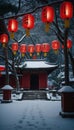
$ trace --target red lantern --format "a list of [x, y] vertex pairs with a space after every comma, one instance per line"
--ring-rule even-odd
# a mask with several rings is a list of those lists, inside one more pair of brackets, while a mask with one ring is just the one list
[[4, 48], [5, 46], [8, 42], [8, 35], [6, 34], [1, 34], [0, 39], [0, 41], [3, 45]]
[[41, 51], [41, 44], [36, 44], [35, 46], [35, 50], [37, 53], [37, 55], [39, 55]]
[[42, 21], [47, 24], [44, 25], [46, 25], [45, 29], [47, 33], [49, 30], [49, 23], [53, 22], [54, 18], [54, 8], [50, 6], [47, 6], [43, 8], [42, 11]]
[[18, 49], [18, 43], [16, 42], [12, 44], [12, 50], [14, 55], [15, 55]]
[[30, 34], [29, 30], [33, 28], [34, 26], [34, 16], [30, 14], [25, 14], [27, 15], [24, 15], [23, 19], [23, 23], [22, 24], [23, 28], [27, 29], [26, 30], [26, 35], [29, 36]]
[[[72, 42], [69, 38], [67, 41], [67, 47], [69, 50], [72, 46]], [[62, 48], [64, 48], [64, 45], [62, 45]]]
[[2, 71], [6, 70], [5, 69], [5, 66], [1, 65], [0, 66], [0, 77], [2, 75], [1, 72]]
[[28, 45], [28, 51], [30, 54], [31, 57], [32, 55], [33, 54], [35, 49], [33, 44], [29, 44], [31, 45]]
[[43, 43], [41, 46], [41, 50], [44, 54], [44, 56], [47, 56], [47, 54], [50, 50], [50, 45], [47, 43]]
[[52, 40], [52, 45], [51, 45], [53, 50], [56, 52], [54, 53], [58, 52], [59, 47], [60, 49], [60, 44], [58, 40], [54, 40], [53, 42]]
[[4, 71], [5, 70], [5, 66], [1, 65], [0, 66], [0, 71]]
[[72, 42], [69, 38], [67, 41], [67, 47], [69, 50], [72, 46]]
[[10, 33], [11, 38], [14, 38], [14, 32], [17, 32], [18, 28], [18, 23], [16, 19], [10, 19], [8, 22], [8, 30], [11, 34]]
[[73, 7], [72, 3], [68, 1], [69, 2], [63, 2], [60, 7], [60, 16], [64, 21], [65, 19], [65, 26], [67, 29], [70, 25], [69, 24], [69, 18], [70, 20], [73, 16]]
[[26, 52], [27, 48], [26, 44], [21, 44], [20, 47], [20, 51], [22, 55], [23, 58]]

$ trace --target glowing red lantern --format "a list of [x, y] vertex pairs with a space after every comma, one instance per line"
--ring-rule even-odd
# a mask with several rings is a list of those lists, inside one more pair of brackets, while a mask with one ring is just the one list
[[33, 44], [29, 44], [28, 47], [28, 51], [30, 54], [31, 57], [34, 52], [35, 48]]
[[39, 55], [41, 51], [41, 44], [36, 44], [35, 46], [35, 50], [37, 53], [37, 55]]
[[1, 65], [0, 66], [0, 71], [4, 71], [5, 70], [5, 66]]
[[72, 3], [68, 1], [69, 2], [63, 2], [60, 7], [60, 16], [64, 21], [65, 19], [65, 26], [67, 29], [70, 25], [69, 22], [69, 18], [70, 20], [73, 16], [73, 7]]
[[21, 44], [20, 47], [20, 51], [22, 55], [23, 58], [27, 50], [27, 48], [26, 44]]
[[10, 33], [10, 37], [13, 38], [14, 38], [14, 32], [17, 32], [18, 28], [18, 23], [16, 19], [10, 19], [8, 22], [8, 30]]
[[12, 44], [12, 50], [14, 55], [15, 55], [18, 49], [18, 43], [16, 42]]
[[41, 50], [44, 54], [44, 56], [47, 56], [47, 54], [50, 50], [50, 45], [47, 43], [43, 43], [41, 46]]
[[[67, 47], [69, 50], [72, 46], [72, 42], [69, 38], [67, 41]], [[64, 45], [62, 45], [62, 48], [64, 48]]]
[[54, 40], [55, 41], [52, 41], [51, 45], [53, 50], [56, 52], [54, 53], [58, 52], [59, 47], [60, 49], [60, 44], [58, 40]]
[[30, 14], [26, 14], [25, 16], [24, 14], [22, 25], [24, 29], [25, 27], [26, 31], [26, 35], [29, 36], [30, 34], [29, 30], [33, 28], [34, 26], [34, 16]]
[[72, 46], [72, 42], [69, 38], [67, 41], [67, 47], [69, 50]]
[[1, 65], [0, 66], [0, 77], [2, 75], [1, 72], [5, 70], [5, 66]]
[[43, 8], [42, 11], [42, 20], [45, 24], [45, 29], [47, 33], [49, 30], [49, 23], [53, 22], [54, 18], [54, 8], [50, 6], [47, 6]]
[[1, 34], [0, 39], [0, 41], [3, 45], [4, 48], [5, 46], [8, 42], [8, 35], [6, 34]]

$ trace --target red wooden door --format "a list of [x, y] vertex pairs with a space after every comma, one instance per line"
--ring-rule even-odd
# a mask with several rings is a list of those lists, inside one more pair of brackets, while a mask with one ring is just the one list
[[28, 72], [24, 72], [23, 77], [22, 75], [21, 87], [22, 88], [26, 89], [30, 89], [30, 73]]
[[43, 89], [47, 88], [47, 73], [43, 72], [39, 74], [39, 89]]

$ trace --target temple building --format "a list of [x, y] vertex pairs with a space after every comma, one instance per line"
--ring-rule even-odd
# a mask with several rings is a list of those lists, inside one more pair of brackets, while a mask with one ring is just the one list
[[[19, 77], [20, 87], [20, 88], [26, 90], [24, 89], [29, 90], [39, 90], [46, 89], [47, 87], [47, 81], [48, 75], [58, 67], [58, 65], [49, 63], [49, 62], [44, 61], [46, 60], [40, 60], [42, 59], [38, 60], [37, 59], [35, 60], [27, 60], [20, 65], [19, 66], [18, 68], [16, 65], [16, 69]], [[15, 78], [12, 74], [12, 73], [9, 75], [10, 79], [10, 85], [14, 88], [16, 87]], [[0, 78], [0, 87], [3, 87], [5, 80], [5, 75], [2, 75]]]

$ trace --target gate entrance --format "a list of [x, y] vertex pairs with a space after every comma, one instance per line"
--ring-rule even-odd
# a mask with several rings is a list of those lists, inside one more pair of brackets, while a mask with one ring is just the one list
[[39, 75], [37, 74], [31, 74], [30, 81], [30, 90], [39, 90]]

